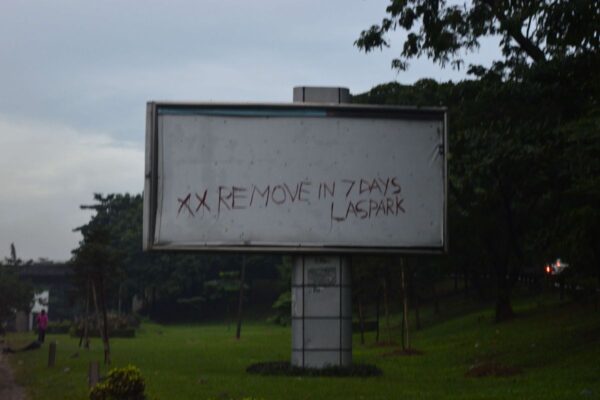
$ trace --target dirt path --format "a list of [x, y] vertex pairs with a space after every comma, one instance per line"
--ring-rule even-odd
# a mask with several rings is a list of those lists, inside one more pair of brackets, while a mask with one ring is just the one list
[[27, 398], [24, 389], [16, 384], [13, 378], [13, 374], [4, 355], [0, 352], [0, 399], [5, 400], [26, 400]]

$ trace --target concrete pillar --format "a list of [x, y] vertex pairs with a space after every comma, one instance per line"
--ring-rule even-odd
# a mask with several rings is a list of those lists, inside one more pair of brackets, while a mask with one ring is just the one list
[[[351, 294], [350, 257], [335, 255], [300, 255], [293, 258], [292, 285], [292, 349], [291, 364], [298, 367], [319, 368], [330, 366], [349, 366], [352, 362], [352, 301]], [[293, 96], [294, 102], [345, 103], [349, 101], [349, 90], [345, 88], [305, 87], [295, 87]]]
[[347, 366], [352, 364], [352, 317], [351, 284], [349, 257], [343, 256], [317, 255], [294, 256], [292, 279], [292, 365], [300, 367], [321, 368], [328, 366]]

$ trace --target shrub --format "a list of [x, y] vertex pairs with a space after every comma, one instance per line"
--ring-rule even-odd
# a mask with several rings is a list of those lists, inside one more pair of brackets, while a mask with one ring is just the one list
[[109, 371], [108, 375], [104, 381], [94, 386], [90, 391], [90, 400], [145, 400], [145, 383], [140, 371], [136, 366], [128, 365], [127, 367], [121, 368], [114, 368]]
[[[139, 321], [136, 317], [115, 314], [110, 312], [107, 317], [109, 338], [110, 337], [130, 338], [135, 337], [135, 325], [139, 326]], [[95, 317], [91, 316], [88, 319], [89, 337], [100, 337], [100, 331], [97, 325], [97, 321]], [[69, 331], [71, 336], [79, 336], [82, 334], [84, 327], [84, 318], [83, 318], [76, 321], [71, 327]]]
[[48, 326], [47, 327], [46, 333], [53, 334], [63, 334], [68, 333], [71, 325], [71, 321], [65, 320], [67, 321], [53, 322], [49, 322]]
[[291, 291], [289, 290], [280, 295], [276, 302], [272, 306], [276, 313], [276, 314], [269, 318], [268, 321], [273, 322], [280, 325], [285, 326], [289, 325], [291, 321]]

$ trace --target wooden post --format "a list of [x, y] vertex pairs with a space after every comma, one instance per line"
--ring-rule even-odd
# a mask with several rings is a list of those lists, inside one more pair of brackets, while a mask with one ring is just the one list
[[48, 368], [49, 367], [51, 367], [55, 366], [56, 354], [56, 343], [57, 342], [53, 341], [49, 344]]
[[89, 363], [88, 374], [88, 383], [90, 388], [94, 387], [99, 381], [99, 362], [97, 361], [92, 361]]

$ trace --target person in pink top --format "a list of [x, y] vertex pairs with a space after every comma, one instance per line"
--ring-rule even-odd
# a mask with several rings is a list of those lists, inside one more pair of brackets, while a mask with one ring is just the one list
[[44, 342], [46, 330], [48, 325], [48, 317], [44, 309], [42, 309], [41, 313], [37, 316], [36, 320], [38, 328], [38, 340], [41, 344], [42, 343]]

